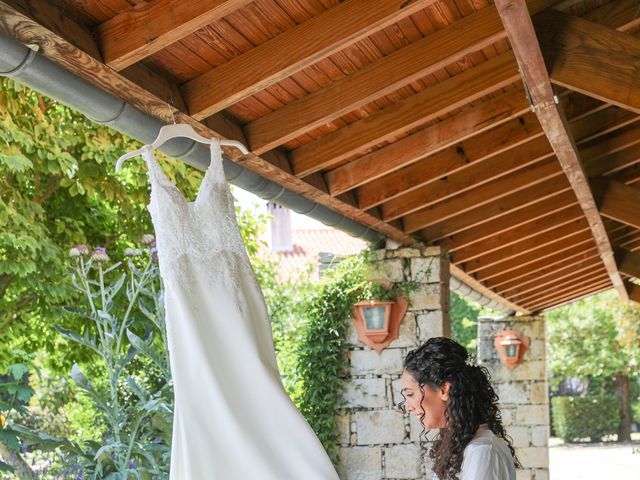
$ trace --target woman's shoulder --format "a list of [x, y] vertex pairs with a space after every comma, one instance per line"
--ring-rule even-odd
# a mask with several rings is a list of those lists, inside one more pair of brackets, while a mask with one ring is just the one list
[[461, 476], [462, 479], [507, 479], [514, 478], [515, 474], [511, 454], [505, 441], [494, 434], [486, 425], [482, 425], [477, 431], [475, 436], [465, 448]]

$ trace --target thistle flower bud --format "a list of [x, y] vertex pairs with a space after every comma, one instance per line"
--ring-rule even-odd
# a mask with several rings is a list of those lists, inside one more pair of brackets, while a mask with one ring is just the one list
[[143, 252], [139, 249], [135, 248], [127, 248], [124, 253], [125, 253], [125, 256], [132, 257], [136, 257], [141, 255], [142, 253]]
[[110, 259], [108, 255], [106, 253], [106, 248], [102, 247], [95, 247], [93, 250], [92, 257], [91, 255], [91, 260], [97, 263], [105, 263], [109, 261]]
[[74, 248], [78, 250], [81, 255], [88, 255], [89, 253], [89, 247], [85, 244], [78, 244], [80, 245], [76, 245]]
[[144, 234], [142, 238], [142, 243], [145, 245], [155, 246], [155, 239], [154, 235], [150, 234]]
[[80, 251], [77, 247], [74, 247], [69, 250], [69, 256], [73, 258], [76, 258], [81, 256], [81, 252]]

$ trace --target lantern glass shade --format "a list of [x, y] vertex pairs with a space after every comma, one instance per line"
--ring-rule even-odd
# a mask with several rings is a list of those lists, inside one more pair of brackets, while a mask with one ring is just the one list
[[506, 345], [506, 353], [507, 357], [512, 358], [516, 358], [518, 355], [518, 349], [519, 345], [515, 344], [509, 344], [511, 345]]
[[371, 306], [363, 306], [363, 316], [365, 321], [366, 329], [369, 330], [380, 330], [385, 329], [385, 321], [387, 306], [385, 305], [375, 305]]

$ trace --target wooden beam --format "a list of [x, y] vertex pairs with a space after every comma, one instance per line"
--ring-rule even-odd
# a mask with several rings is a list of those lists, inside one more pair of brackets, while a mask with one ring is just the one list
[[640, 285], [631, 282], [627, 282], [626, 284], [629, 292], [629, 298], [634, 301], [640, 303]]
[[598, 203], [601, 214], [607, 217], [631, 226], [640, 230], [640, 188], [604, 178], [591, 179], [595, 190], [601, 192]]
[[608, 277], [607, 272], [603, 269], [602, 274], [594, 276], [583, 281], [561, 288], [554, 289], [544, 294], [540, 294], [534, 297], [530, 297], [523, 299], [528, 305], [546, 302], [558, 297], [566, 298], [566, 296], [577, 296], [589, 291], [605, 286], [610, 288], [610, 280]]
[[[49, 2], [29, 0], [28, 9], [13, 0], [0, 0], [0, 31], [24, 44], [37, 45], [41, 53], [51, 60], [61, 65], [79, 77], [109, 93], [126, 101], [132, 106], [161, 120], [168, 123], [172, 121], [170, 112], [167, 106], [167, 96], [159, 97], [110, 68], [70, 41], [63, 35], [68, 31], [63, 28], [69, 20], [58, 10], [50, 10], [51, 6]], [[252, 155], [242, 156], [236, 149], [228, 149], [224, 152], [231, 160], [280, 185], [286, 185], [288, 189], [344, 215], [383, 234], [403, 244], [413, 244], [415, 239], [407, 235], [394, 225], [383, 222], [377, 217], [329, 195], [315, 185], [294, 176], [286, 170], [259, 157]], [[240, 128], [228, 118], [208, 119], [204, 124], [181, 112], [175, 114], [177, 122], [190, 124], [201, 135], [211, 137], [224, 137], [244, 141], [237, 136], [243, 134]], [[209, 124], [228, 130], [229, 134], [212, 130]], [[61, 23], [56, 20], [62, 18]]]
[[598, 24], [605, 25], [620, 31], [627, 31], [639, 25], [640, 25], [640, 15], [638, 15], [638, 0], [615, 0], [588, 12], [582, 18]]
[[[425, 77], [465, 56], [488, 46], [506, 37], [501, 21], [495, 9], [490, 6], [456, 21], [450, 25], [382, 58], [363, 68], [289, 104], [247, 125], [246, 131], [252, 150], [257, 153], [273, 148], [357, 109], [414, 81]], [[531, 13], [537, 13], [554, 4], [556, 0], [536, 0], [527, 2]]]
[[593, 240], [587, 231], [581, 231], [565, 239], [551, 243], [537, 249], [532, 250], [524, 254], [501, 261], [477, 271], [468, 271], [481, 281], [489, 279], [495, 276], [515, 269], [528, 264], [532, 264], [546, 258], [551, 257], [560, 252], [573, 252], [579, 245], [583, 251], [589, 249], [593, 244]]
[[[489, 238], [503, 234], [517, 228], [522, 228], [526, 229], [528, 224], [538, 225], [545, 222], [545, 217], [578, 205], [575, 197], [571, 191], [566, 191], [562, 194], [550, 197], [513, 212], [509, 215], [500, 217], [472, 228], [437, 239], [439, 245], [445, 247], [448, 251], [453, 252]], [[426, 233], [421, 230], [420, 234], [427, 239]]]
[[495, 290], [503, 295], [508, 295], [511, 300], [516, 302], [520, 299], [525, 299], [542, 294], [546, 294], [559, 285], [569, 285], [585, 278], [589, 278], [595, 274], [607, 273], [603, 268], [602, 262], [595, 256], [586, 264], [574, 265], [569, 271], [565, 270], [555, 275], [540, 278], [538, 282], [535, 282], [526, 286], [522, 285], [512, 289], [508, 293], [504, 290], [500, 289]]
[[616, 257], [618, 261], [620, 271], [626, 275], [640, 280], [640, 255], [632, 252], [624, 248], [620, 248], [616, 250]]
[[637, 76], [640, 65], [640, 38], [576, 17], [550, 10], [539, 14], [535, 19], [536, 30], [549, 70], [550, 77], [554, 83], [635, 112], [640, 114], [640, 81]]
[[628, 300], [628, 295], [614, 259], [612, 248], [590, 188], [586, 174], [582, 166], [575, 143], [567, 126], [566, 119], [563, 112], [556, 103], [556, 99], [529, 13], [523, 0], [496, 0], [496, 5], [521, 70], [523, 80], [528, 88], [536, 113], [554, 151], [575, 193], [589, 223], [604, 264], [612, 283], [623, 301]]
[[276, 83], [330, 55], [407, 17], [433, 3], [436, 0], [348, 0], [338, 4], [239, 56], [187, 82], [182, 89], [190, 114], [197, 119], [203, 119], [223, 109]]
[[521, 292], [526, 292], [529, 288], [533, 288], [549, 284], [555, 280], [564, 278], [573, 273], [582, 271], [595, 265], [602, 268], [602, 266], [598, 256], [597, 249], [593, 248], [588, 251], [588, 254], [582, 254], [575, 258], [556, 264], [545, 267], [520, 278], [499, 284], [495, 282], [486, 282], [487, 286], [503, 294], [507, 294], [514, 291]]
[[465, 271], [472, 273], [488, 267], [526, 254], [531, 251], [541, 249], [550, 244], [556, 244], [565, 239], [570, 239], [581, 238], [580, 234], [589, 229], [589, 225], [584, 218], [580, 218], [569, 223], [559, 226], [548, 232], [542, 232], [529, 238], [520, 241], [469, 260], [463, 263], [455, 261], [455, 264], [462, 265]]
[[[404, 174], [403, 181], [397, 178], [397, 174], [389, 175], [385, 181], [396, 180], [393, 184], [405, 186], [405, 192], [394, 196], [387, 194], [391, 198], [382, 205], [383, 219], [390, 220], [400, 217], [499, 178], [507, 176], [527, 166], [552, 157], [554, 153], [534, 116], [525, 123], [534, 124], [531, 134], [521, 125], [522, 132], [517, 131], [491, 138], [488, 132], [479, 138], [475, 137], [467, 142], [478, 141], [485, 148], [480, 150], [480, 155], [476, 158], [476, 150], [463, 148], [464, 159], [467, 164], [464, 168], [449, 172], [434, 182], [424, 172], [438, 171], [434, 168], [425, 168], [425, 162], [421, 161], [397, 173]], [[612, 107], [598, 112], [591, 116], [581, 118], [571, 125], [579, 144], [593, 138], [607, 133], [613, 128], [620, 128], [631, 122], [639, 122], [637, 115]], [[447, 150], [443, 155], [447, 153], [454, 158], [447, 162], [442, 160], [436, 163], [446, 165], [451, 164], [456, 157], [462, 157], [457, 151]], [[360, 206], [364, 208], [374, 205], [362, 204], [367, 198], [362, 196], [362, 191], [368, 190], [363, 187], [358, 191]], [[502, 128], [498, 128], [494, 133], [499, 133]], [[422, 172], [415, 167], [422, 166]], [[485, 157], [480, 156], [486, 151]]]
[[104, 57], [104, 63], [118, 71], [136, 63], [153, 54], [242, 7], [248, 4], [253, 0], [191, 0], [187, 2], [182, 0], [152, 0], [137, 5], [107, 20], [96, 27], [95, 34]]
[[582, 293], [577, 296], [568, 295], [563, 298], [559, 299], [555, 299], [542, 305], [537, 305], [532, 307], [536, 313], [543, 313], [575, 302], [584, 299], [611, 289], [610, 284], [605, 284], [600, 287], [594, 287], [594, 289], [590, 290], [586, 293]]
[[526, 315], [531, 313], [530, 311], [502, 297], [495, 292], [487, 288], [479, 282], [455, 265], [450, 265], [450, 271], [451, 275], [470, 287], [489, 298], [495, 300], [513, 311]]
[[292, 151], [291, 158], [296, 175], [303, 177], [312, 173], [338, 165], [347, 158], [382, 142], [394, 140], [405, 132], [428, 122], [515, 82], [519, 78], [512, 53], [506, 53], [465, 71], [375, 113]]
[[455, 252], [451, 252], [453, 263], [463, 263], [492, 252], [512, 245], [527, 239], [534, 238], [538, 235], [544, 234], [564, 225], [577, 221], [583, 217], [583, 213], [578, 205], [574, 205], [568, 209], [562, 209], [540, 219], [525, 224], [521, 226], [500, 234], [485, 238], [485, 239], [472, 245], [459, 249]]

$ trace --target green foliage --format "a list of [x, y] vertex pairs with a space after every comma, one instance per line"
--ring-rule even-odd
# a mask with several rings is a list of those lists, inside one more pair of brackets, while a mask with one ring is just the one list
[[[54, 307], [63, 304], [71, 304], [79, 298], [67, 277], [67, 249], [69, 245], [84, 243], [103, 245], [120, 254], [144, 233], [152, 229], [146, 209], [148, 198], [148, 183], [143, 162], [130, 161], [122, 174], [115, 176], [113, 167], [117, 158], [127, 150], [138, 147], [137, 143], [105, 126], [94, 124], [79, 114], [4, 77], [0, 82], [0, 336], [0, 366], [14, 362], [10, 352], [18, 348], [30, 352], [46, 349], [50, 354], [43, 360], [49, 369], [64, 373], [75, 362], [86, 360], [78, 348], [62, 349], [60, 338], [51, 326], [59, 322], [68, 328], [66, 317]], [[189, 198], [195, 193], [202, 174], [183, 163], [168, 161], [161, 157], [169, 176]]]
[[365, 271], [362, 257], [355, 256], [344, 259], [336, 266], [327, 270], [316, 290], [307, 301], [305, 308], [305, 320], [301, 337], [301, 343], [297, 352], [297, 371], [299, 384], [294, 401], [314, 430], [332, 459], [336, 462], [338, 450], [338, 432], [335, 415], [340, 405], [340, 400], [348, 370], [346, 335], [352, 304], [364, 299], [365, 286], [369, 283], [365, 278]]
[[[104, 251], [96, 249], [90, 259], [84, 256], [81, 249], [71, 249], [75, 264], [71, 283], [84, 295], [87, 307], [71, 309], [79, 324], [75, 330], [58, 327], [61, 336], [80, 345], [90, 352], [100, 375], [94, 380], [90, 380], [78, 365], [74, 365], [70, 375], [79, 390], [89, 399], [99, 421], [105, 428], [105, 434], [99, 442], [83, 441], [80, 451], [85, 478], [99, 479], [109, 477], [125, 479], [132, 478], [167, 478], [170, 449], [170, 428], [173, 409], [173, 397], [162, 300], [162, 287], [155, 254], [147, 253], [144, 257], [139, 250], [129, 250], [130, 257], [124, 271], [119, 263], [108, 265], [109, 259]], [[147, 243], [152, 243], [152, 238], [147, 237]], [[136, 360], [138, 365], [132, 368]], [[144, 372], [156, 372], [151, 375]]]
[[593, 441], [600, 441], [603, 437], [617, 432], [619, 422], [618, 413], [618, 403], [615, 397], [611, 396], [566, 397], [552, 397], [552, 421], [554, 430], [559, 437], [568, 442], [584, 439], [588, 437]]
[[477, 349], [477, 320], [480, 313], [480, 307], [476, 305], [454, 292], [451, 292], [450, 307], [451, 335], [452, 339], [464, 346], [471, 352], [475, 353]]
[[620, 302], [614, 292], [606, 292], [547, 313], [549, 350], [548, 355], [549, 370], [556, 379], [576, 376], [582, 378], [592, 377], [601, 378], [608, 378], [622, 372], [632, 376], [640, 373], [640, 306], [631, 302], [624, 304]]

